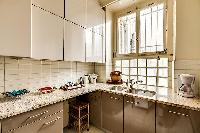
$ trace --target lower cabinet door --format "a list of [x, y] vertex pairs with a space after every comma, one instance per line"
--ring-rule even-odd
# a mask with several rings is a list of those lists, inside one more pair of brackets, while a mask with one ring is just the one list
[[123, 133], [123, 96], [119, 95], [111, 94], [102, 92], [102, 128], [107, 131], [109, 131], [113, 133]]
[[63, 121], [62, 117], [58, 116], [54, 117], [51, 117], [44, 121], [46, 122], [42, 123], [42, 126], [39, 128], [38, 133], [63, 133]]
[[146, 100], [142, 100], [140, 99], [136, 101], [134, 98], [128, 97], [124, 97], [124, 133], [155, 133], [155, 103], [151, 102], [149, 102]]
[[157, 106], [156, 119], [156, 132], [159, 133], [200, 133], [200, 112], [190, 110], [177, 107], [174, 107], [161, 104], [158, 104]]
[[90, 123], [94, 126], [100, 129], [102, 128], [101, 121], [101, 113], [102, 115], [101, 110], [101, 92], [96, 92], [88, 94], [88, 100], [90, 104]]
[[63, 119], [61, 117], [57, 116], [58, 117], [50, 117], [46, 119], [40, 120], [34, 123], [32, 123], [23, 127], [19, 128], [17, 128], [13, 131], [10, 132], [13, 133], [63, 133]]

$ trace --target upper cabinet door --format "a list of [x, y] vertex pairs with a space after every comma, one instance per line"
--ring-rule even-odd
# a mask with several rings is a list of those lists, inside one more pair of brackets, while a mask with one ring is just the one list
[[11, 56], [30, 57], [31, 53], [31, 9], [30, 11], [31, 5], [31, 0], [0, 0], [0, 49], [0, 55]]
[[77, 25], [73, 24], [69, 22], [65, 22], [64, 35], [64, 60], [67, 61], [78, 61], [85, 62], [85, 29], [82, 28]]
[[38, 8], [33, 6], [32, 9], [32, 58], [39, 59], [44, 59], [59, 60], [63, 60], [63, 19], [49, 13]]
[[86, 22], [87, 6], [87, 0], [65, 0], [65, 18], [75, 23], [85, 27], [86, 26]]
[[64, 0], [32, 0], [32, 4], [36, 5], [45, 9], [56, 14], [57, 15], [64, 17]]
[[[86, 39], [84, 26], [85, 28], [86, 24], [86, 0], [66, 0], [65, 3], [65, 18], [70, 21], [65, 21], [64, 36], [64, 60], [67, 61], [78, 61], [85, 62], [85, 43]], [[70, 22], [75, 22], [73, 23]]]
[[86, 62], [93, 62], [104, 63], [105, 61], [105, 40], [105, 28], [105, 13], [103, 9], [101, 9], [100, 4], [99, 6], [98, 0], [87, 0], [87, 24], [86, 45]]

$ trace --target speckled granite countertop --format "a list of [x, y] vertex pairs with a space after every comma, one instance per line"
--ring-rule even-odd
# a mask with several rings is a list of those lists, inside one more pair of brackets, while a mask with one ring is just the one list
[[145, 89], [158, 92], [157, 93], [157, 94], [152, 97], [144, 96], [145, 95], [132, 94], [121, 91], [109, 90], [115, 85], [110, 85], [102, 83], [99, 83], [95, 85], [93, 84], [87, 86], [87, 87], [79, 89], [69, 91], [57, 90], [51, 93], [47, 94], [41, 94], [35, 93], [33, 92], [20, 97], [21, 98], [6, 98], [0, 99], [0, 119], [3, 119], [16, 115], [36, 109], [45, 106], [59, 102], [84, 94], [96, 91], [103, 91], [118, 94], [140, 98], [159, 103], [175, 106], [181, 107], [198, 111], [200, 111], [200, 99], [196, 98], [184, 98], [180, 96], [179, 96], [175, 93], [173, 93], [171, 89], [164, 88], [148, 87], [143, 86], [143, 87], [139, 86], [138, 88], [141, 89]]

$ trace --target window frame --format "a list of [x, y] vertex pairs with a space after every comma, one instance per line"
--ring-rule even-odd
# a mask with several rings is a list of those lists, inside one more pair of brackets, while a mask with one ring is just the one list
[[[129, 58], [138, 58], [146, 56], [152, 56], [156, 57], [160, 55], [163, 55], [169, 57], [169, 56], [165, 50], [167, 49], [167, 27], [168, 29], [167, 24], [167, 0], [151, 0], [151, 1], [139, 3], [137, 3], [123, 11], [119, 11], [121, 12], [115, 14], [115, 21], [116, 27], [115, 25], [116, 31], [116, 38], [115, 49], [113, 53], [113, 58], [115, 59], [119, 58], [123, 59], [128, 57]], [[164, 5], [163, 20], [163, 43], [164, 51], [150, 52], [145, 52], [141, 53], [139, 52], [140, 42], [140, 11], [154, 6], [159, 5], [159, 4], [163, 4]], [[119, 44], [118, 40], [119, 36], [118, 22], [118, 18], [125, 16], [131, 13], [136, 13], [136, 53], [123, 54], [119, 54]]]

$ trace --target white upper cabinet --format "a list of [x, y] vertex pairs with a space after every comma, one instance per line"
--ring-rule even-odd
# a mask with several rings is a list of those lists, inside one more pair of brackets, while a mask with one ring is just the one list
[[103, 9], [102, 10], [97, 0], [87, 0], [87, 22], [86, 43], [86, 62], [93, 62], [104, 63], [105, 61], [105, 41], [105, 28], [105, 13]]
[[64, 60], [67, 61], [78, 61], [85, 62], [85, 33], [85, 29], [82, 28], [76, 25], [72, 24], [69, 22], [65, 22], [64, 35]]
[[[70, 22], [69, 21], [65, 21], [64, 34], [64, 60], [67, 61], [78, 61], [85, 62], [85, 43], [86, 39], [85, 30], [83, 27], [85, 27], [86, 25], [86, 0], [66, 0], [65, 3], [65, 18], [68, 20], [72, 21]], [[75, 22], [73, 23], [70, 23], [72, 22]], [[82, 27], [80, 26], [84, 26]]]
[[43, 8], [56, 14], [57, 15], [64, 17], [64, 0], [32, 0], [32, 4], [36, 5]]
[[[64, 29], [63, 19], [49, 13], [38, 8], [33, 6], [32, 9], [32, 58], [39, 59], [61, 60], [63, 60], [63, 27]], [[57, 2], [56, 0], [55, 3]]]
[[29, 57], [30, 57], [31, 53], [31, 9], [30, 11], [31, 5], [31, 0], [0, 0], [0, 19], [1, 17], [0, 24], [0, 55], [10, 56]]
[[65, 0], [65, 15], [66, 19], [67, 19], [77, 24], [84, 26], [86, 26], [87, 5], [87, 0]]

